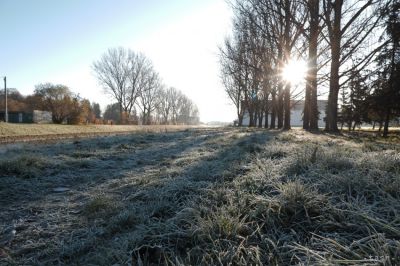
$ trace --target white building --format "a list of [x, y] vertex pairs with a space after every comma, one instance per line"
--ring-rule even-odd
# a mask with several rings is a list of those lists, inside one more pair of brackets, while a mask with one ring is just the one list
[[[304, 101], [300, 100], [302, 101], [294, 101], [292, 105], [291, 112], [291, 126], [298, 127], [302, 127], [303, 125], [303, 119]], [[326, 116], [326, 112], [327, 100], [318, 100], [317, 105], [318, 105], [319, 117], [318, 126], [320, 127], [324, 127], [325, 125], [324, 119]], [[248, 126], [250, 121], [249, 116], [247, 111], [246, 110], [243, 120], [243, 126]], [[271, 118], [270, 120], [270, 115], [269, 113], [268, 121], [270, 124]], [[263, 120], [263, 127], [265, 123], [265, 117]], [[258, 125], [258, 119], [257, 121], [257, 127]]]

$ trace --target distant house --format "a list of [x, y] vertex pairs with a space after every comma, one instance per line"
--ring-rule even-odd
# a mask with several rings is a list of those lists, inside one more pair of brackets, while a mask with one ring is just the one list
[[[292, 101], [291, 116], [291, 126], [296, 126], [294, 127], [303, 126], [303, 122], [302, 117], [303, 119], [304, 103], [306, 103], [302, 100], [298, 100], [300, 101]], [[324, 119], [326, 116], [326, 112], [327, 100], [318, 100], [317, 105], [318, 105], [319, 117], [318, 126], [320, 127], [324, 127], [325, 125]], [[246, 110], [243, 120], [243, 126], [248, 126], [250, 121], [249, 116], [247, 111]], [[270, 115], [269, 113], [268, 121], [270, 122]], [[265, 122], [263, 118], [263, 127]]]
[[[52, 113], [47, 111], [43, 111], [35, 110], [31, 112], [18, 111], [14, 111], [8, 112], [8, 122], [11, 123], [52, 123]], [[5, 121], [5, 113], [4, 111], [0, 111], [0, 121]]]

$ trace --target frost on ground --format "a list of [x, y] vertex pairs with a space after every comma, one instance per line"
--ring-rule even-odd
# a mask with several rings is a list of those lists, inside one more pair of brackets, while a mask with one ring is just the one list
[[199, 265], [262, 265], [317, 264], [330, 265], [400, 265], [400, 146], [398, 142], [382, 142], [375, 139], [310, 134], [299, 130], [287, 132], [237, 129], [191, 129], [182, 132], [162, 133], [137, 133], [132, 135], [63, 141], [47, 144], [26, 144], [2, 147], [0, 154], [0, 265], [85, 265], [142, 264]]

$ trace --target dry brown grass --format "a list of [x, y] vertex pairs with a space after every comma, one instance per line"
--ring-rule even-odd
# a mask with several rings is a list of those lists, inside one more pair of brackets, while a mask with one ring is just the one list
[[152, 132], [175, 131], [183, 130], [189, 128], [195, 128], [191, 126], [156, 125], [149, 126], [127, 125], [68, 125], [46, 124], [16, 124], [0, 122], [0, 138], [11, 137], [36, 136], [45, 135], [64, 135], [68, 134], [71, 135], [97, 133], [141, 132]]

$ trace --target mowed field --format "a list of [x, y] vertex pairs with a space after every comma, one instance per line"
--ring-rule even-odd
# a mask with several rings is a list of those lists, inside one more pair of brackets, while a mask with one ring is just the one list
[[113, 135], [130, 133], [135, 132], [160, 132], [177, 131], [189, 128], [193, 128], [193, 126], [158, 125], [145, 126], [131, 125], [96, 125], [92, 124], [86, 125], [70, 125], [48, 124], [17, 124], [0, 122], [0, 143], [20, 142], [27, 141], [42, 141], [72, 138], [82, 138], [103, 135]]
[[397, 139], [383, 140], [371, 137], [339, 136], [311, 134], [298, 129], [286, 132], [227, 128], [192, 128], [179, 131], [162, 130], [150, 132], [138, 132], [122, 135], [60, 140], [49, 143], [20, 143], [0, 146], [0, 265], [279, 265], [400, 265], [400, 144]]

